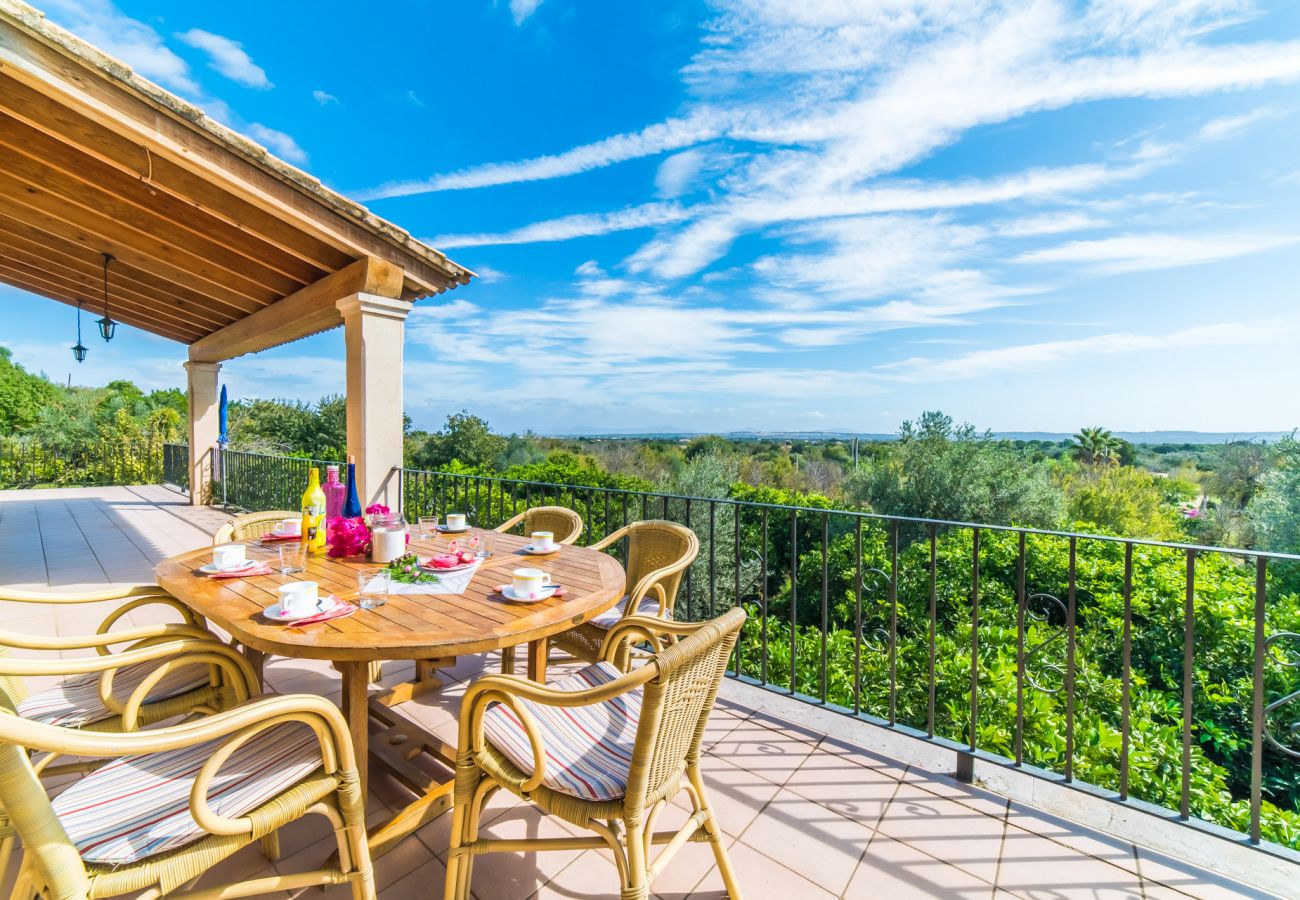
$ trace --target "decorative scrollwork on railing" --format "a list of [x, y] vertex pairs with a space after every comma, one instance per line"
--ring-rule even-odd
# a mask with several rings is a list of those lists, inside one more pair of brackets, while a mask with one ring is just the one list
[[[879, 568], [872, 567], [863, 571], [862, 583], [864, 596], [887, 596], [891, 578], [889, 574]], [[876, 627], [869, 632], [876, 639], [874, 643], [869, 636], [865, 625], [859, 635], [859, 639], [863, 648], [871, 652], [884, 655], [889, 653], [893, 645], [893, 636], [884, 627]]]
[[[1063, 665], [1040, 658], [1048, 648], [1065, 640], [1067, 633], [1065, 627], [1060, 627], [1054, 634], [1037, 644], [1025, 649], [1023, 662], [1025, 679], [1034, 688], [1048, 695], [1054, 695], [1060, 692], [1064, 686], [1066, 674]], [[1059, 614], [1059, 621], [1064, 621], [1068, 616], [1068, 608], [1058, 597], [1045, 593], [1036, 593], [1026, 598], [1025, 611], [1026, 620], [1047, 625], [1051, 624], [1054, 612]], [[1042, 683], [1032, 669], [1030, 664], [1039, 663], [1040, 674], [1051, 672], [1060, 678], [1061, 683], [1053, 688]]]
[[[1275, 733], [1270, 720], [1272, 713], [1285, 707], [1300, 699], [1300, 688], [1267, 704], [1263, 711], [1263, 732], [1265, 739], [1279, 751], [1294, 758], [1300, 759], [1300, 750], [1283, 743], [1282, 737], [1297, 738], [1300, 734], [1300, 721], [1294, 721], [1287, 724], [1281, 737]], [[1300, 634], [1289, 632], [1280, 632], [1267, 638], [1264, 645], [1264, 652], [1274, 662], [1288, 669], [1300, 668]], [[1283, 646], [1288, 641], [1295, 643], [1290, 648]]]

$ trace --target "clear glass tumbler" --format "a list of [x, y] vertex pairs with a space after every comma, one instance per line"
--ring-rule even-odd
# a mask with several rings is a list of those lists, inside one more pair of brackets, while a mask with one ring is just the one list
[[435, 515], [433, 516], [424, 516], [418, 517], [418, 524], [419, 534], [421, 538], [426, 540], [435, 538], [438, 534], [439, 517]]
[[304, 541], [285, 541], [278, 546], [279, 557], [279, 570], [281, 574], [288, 575], [305, 572], [308, 552], [308, 544]]
[[480, 558], [488, 558], [492, 556], [494, 552], [496, 542], [497, 534], [494, 530], [487, 529], [475, 532], [476, 544], [475, 548], [476, 555]]
[[364, 609], [372, 609], [386, 605], [391, 586], [391, 576], [388, 571], [381, 569], [360, 570], [357, 575], [359, 606]]

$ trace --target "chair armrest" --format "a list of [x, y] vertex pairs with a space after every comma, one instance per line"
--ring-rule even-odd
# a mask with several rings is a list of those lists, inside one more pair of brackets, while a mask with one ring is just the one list
[[527, 510], [512, 517], [495, 528], [494, 531], [501, 533], [507, 533], [515, 526], [524, 520], [527, 514]]
[[516, 676], [495, 674], [482, 677], [469, 688], [462, 700], [460, 722], [459, 747], [472, 753], [481, 752], [484, 746], [483, 717], [491, 706], [498, 703], [506, 706], [519, 718], [531, 746], [534, 758], [534, 773], [520, 786], [523, 791], [531, 791], [541, 784], [545, 773], [546, 761], [545, 745], [535, 719], [522, 701], [560, 708], [571, 708], [593, 705], [624, 694], [649, 681], [657, 673], [657, 667], [652, 664], [626, 674], [604, 685], [580, 691], [559, 691]]
[[165, 591], [158, 589], [156, 594], [135, 598], [115, 609], [106, 616], [97, 629], [97, 634], [107, 633], [124, 615], [138, 608], [153, 605], [166, 606], [179, 613], [183, 623], [196, 629], [206, 631], [205, 620], [184, 604]]
[[709, 622], [682, 622], [644, 615], [631, 615], [623, 618], [610, 628], [603, 643], [599, 657], [602, 661], [611, 663], [626, 671], [627, 656], [623, 653], [627, 644], [639, 641], [647, 642], [658, 652], [670, 646], [676, 639], [695, 633]]
[[80, 604], [158, 595], [169, 596], [165, 590], [157, 585], [141, 583], [135, 585], [121, 586], [85, 592], [59, 593], [52, 593], [0, 588], [0, 601], [54, 604]]
[[[143, 642], [128, 650], [113, 655], [51, 660], [16, 659], [0, 656], [0, 675], [20, 676], [41, 675], [67, 676], [100, 673], [99, 699], [105, 708], [122, 717], [122, 729], [129, 732], [137, 729], [140, 710], [151, 692], [166, 675], [182, 667], [206, 666], [223, 676], [234, 692], [237, 702], [243, 702], [258, 692], [257, 676], [246, 658], [229, 646], [208, 636], [204, 638], [158, 639]], [[113, 680], [118, 670], [128, 665], [159, 663], [132, 692], [124, 703], [113, 696]]]
[[134, 628], [117, 632], [64, 637], [22, 634], [0, 629], [0, 647], [33, 650], [58, 651], [62, 650], [95, 649], [102, 655], [106, 655], [108, 648], [116, 644], [136, 642], [168, 637], [216, 640], [215, 635], [205, 629], [196, 628], [187, 624], [165, 624]]
[[603, 550], [625, 537], [631, 530], [631, 526], [623, 526], [623, 527], [608, 535], [603, 539], [595, 544], [589, 545], [588, 549], [597, 550]]

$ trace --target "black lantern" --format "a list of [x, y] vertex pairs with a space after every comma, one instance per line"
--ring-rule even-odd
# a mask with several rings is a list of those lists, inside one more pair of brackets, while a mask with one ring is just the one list
[[102, 338], [106, 341], [111, 341], [115, 332], [116, 324], [109, 315], [109, 298], [108, 273], [109, 263], [115, 258], [107, 253], [103, 253], [104, 316], [97, 321]]
[[78, 302], [77, 315], [77, 343], [71, 349], [77, 362], [80, 363], [84, 361], [87, 353], [87, 348], [81, 343], [81, 304]]

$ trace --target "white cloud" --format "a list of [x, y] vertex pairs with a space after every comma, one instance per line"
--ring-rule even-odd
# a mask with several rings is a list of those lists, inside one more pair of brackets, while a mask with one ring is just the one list
[[1027, 216], [998, 223], [996, 227], [999, 234], [1006, 237], [1031, 237], [1102, 228], [1109, 225], [1109, 221], [1084, 213], [1065, 210]]
[[1031, 264], [1083, 264], [1103, 274], [1112, 274], [1211, 263], [1245, 255], [1263, 252], [1300, 243], [1300, 234], [1224, 233], [1197, 235], [1183, 235], [1163, 233], [1122, 235], [1094, 240], [1076, 241], [1057, 246], [1028, 251], [1016, 258], [1016, 262]]
[[1198, 131], [1198, 137], [1203, 140], [1219, 140], [1234, 137], [1260, 122], [1279, 117], [1279, 113], [1275, 110], [1268, 108], [1260, 108], [1244, 114], [1219, 117], [1206, 122]]
[[510, 10], [516, 25], [520, 25], [534, 13], [540, 6], [543, 0], [510, 0]]
[[660, 197], [669, 198], [676, 198], [687, 192], [705, 164], [707, 157], [699, 148], [693, 148], [675, 154], [664, 160], [658, 168], [655, 179], [656, 190]]
[[1275, 322], [1244, 323], [1226, 322], [1184, 329], [1166, 334], [1112, 333], [1074, 340], [1042, 342], [973, 352], [949, 359], [937, 359], [916, 357], [879, 367], [883, 377], [902, 382], [945, 382], [976, 378], [1004, 371], [1036, 371], [1064, 364], [1078, 358], [1141, 352], [1145, 353], [1286, 342], [1294, 329]]
[[301, 164], [307, 162], [307, 154], [290, 135], [258, 123], [252, 123], [244, 128], [249, 137], [262, 144], [274, 154], [291, 163]]
[[338, 99], [333, 95], [321, 89], [316, 89], [312, 91], [312, 97], [319, 105], [324, 106], [334, 103], [339, 103]]
[[622, 231], [658, 226], [681, 221], [689, 215], [685, 209], [673, 203], [651, 203], [611, 213], [595, 214], [578, 214], [540, 222], [499, 233], [442, 234], [427, 239], [433, 246], [450, 249], [464, 247], [558, 241], [601, 235]]
[[267, 89], [273, 86], [262, 68], [254, 63], [240, 43], [224, 36], [196, 28], [175, 35], [179, 40], [208, 54], [210, 67], [229, 79], [249, 87]]

